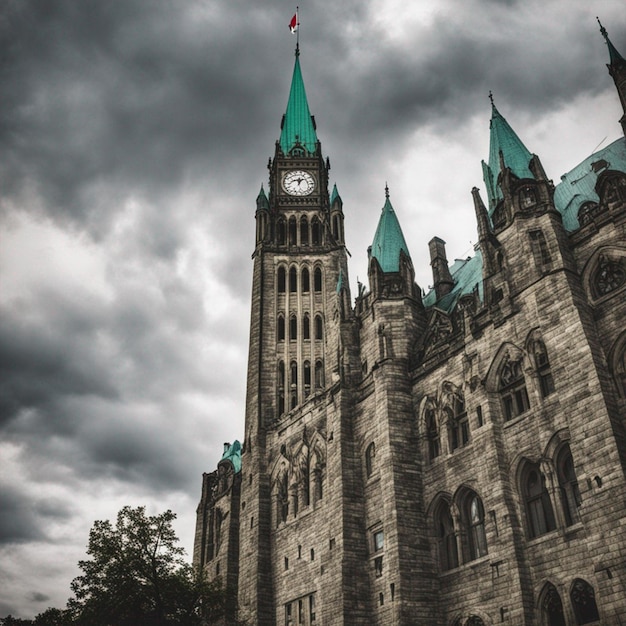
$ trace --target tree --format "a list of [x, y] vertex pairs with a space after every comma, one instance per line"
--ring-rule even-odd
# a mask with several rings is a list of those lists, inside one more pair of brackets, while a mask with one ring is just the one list
[[96, 521], [90, 532], [87, 554], [91, 558], [78, 562], [83, 573], [71, 583], [75, 597], [69, 600], [68, 607], [74, 623], [80, 626], [191, 626], [214, 621], [223, 612], [224, 594], [219, 583], [210, 583], [183, 560], [184, 549], [180, 547], [172, 523], [176, 516], [169, 510], [159, 515], [147, 516], [144, 507], [124, 507], [118, 514], [115, 526], [109, 521]]

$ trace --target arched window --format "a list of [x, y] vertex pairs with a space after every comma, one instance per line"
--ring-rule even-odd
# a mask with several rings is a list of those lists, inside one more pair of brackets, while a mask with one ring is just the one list
[[286, 225], [284, 219], [280, 218], [277, 222], [276, 228], [277, 230], [277, 241], [278, 245], [284, 245], [286, 242]]
[[302, 325], [303, 331], [303, 339], [306, 340], [310, 340], [310, 321], [309, 314], [305, 313], [303, 317], [303, 321]]
[[332, 219], [332, 230], [334, 238], [337, 240], [339, 239], [339, 219], [337, 215], [334, 215]]
[[426, 433], [428, 444], [429, 459], [432, 460], [440, 455], [440, 444], [439, 431], [435, 411], [431, 407], [425, 410]]
[[290, 341], [296, 341], [297, 339], [297, 318], [294, 314], [290, 317], [289, 324], [289, 337]]
[[586, 225], [592, 222], [594, 214], [598, 208], [598, 204], [594, 202], [590, 201], [582, 204], [578, 212], [578, 220], [581, 227]]
[[293, 293], [297, 291], [297, 271], [295, 267], [291, 267], [289, 273], [289, 290], [292, 294]]
[[563, 607], [559, 593], [552, 583], [547, 582], [544, 587], [540, 603], [540, 607], [543, 619], [542, 626], [566, 626]]
[[574, 579], [570, 593], [570, 597], [576, 620], [576, 625], [581, 625], [599, 621], [599, 614], [595, 598], [595, 593], [593, 588], [589, 583], [582, 579]]
[[520, 415], [529, 409], [529, 401], [522, 366], [521, 356], [518, 360], [514, 360], [507, 358], [502, 365], [499, 378], [499, 389], [501, 396], [505, 420], [508, 421]]
[[289, 245], [297, 245], [297, 224], [295, 216], [289, 217]]
[[445, 410], [447, 418], [447, 423], [449, 439], [449, 446], [451, 452], [458, 448], [466, 446], [469, 441], [469, 423], [464, 403], [463, 397], [459, 394], [454, 394], [451, 399], [450, 405]]
[[319, 359], [315, 364], [315, 385], [316, 389], [320, 389], [324, 387], [324, 377], [323, 362]]
[[285, 369], [284, 362], [280, 361], [278, 365], [278, 416], [284, 414], [285, 410]]
[[318, 217], [313, 217], [311, 224], [311, 237], [313, 245], [317, 245], [321, 244], [321, 226]]
[[277, 320], [277, 340], [280, 341], [284, 341], [285, 339], [285, 320], [283, 315], [279, 313]]
[[464, 626], [485, 626], [484, 621], [478, 616], [474, 615], [470, 615], [466, 621]]
[[539, 380], [542, 396], [546, 397], [555, 391], [554, 381], [551, 372], [550, 364], [546, 347], [543, 341], [539, 338], [534, 338], [531, 342], [530, 348]]
[[300, 241], [302, 246], [307, 246], [309, 243], [309, 234], [308, 221], [306, 216], [302, 216], [300, 220]]
[[301, 278], [302, 283], [301, 284], [301, 288], [303, 293], [308, 293], [310, 290], [310, 277], [308, 268], [304, 267], [302, 271]]
[[446, 571], [459, 566], [458, 554], [454, 524], [449, 505], [445, 502], [441, 502], [437, 510], [435, 521], [437, 532], [439, 552], [439, 561], [441, 571]]
[[311, 366], [309, 361], [305, 361], [303, 365], [304, 393], [305, 397], [309, 395], [311, 387]]
[[541, 472], [538, 465], [532, 464], [528, 464], [525, 469], [522, 486], [523, 490], [523, 496], [527, 519], [529, 536], [532, 538], [537, 537], [555, 529], [555, 523], [553, 511], [549, 495], [545, 485], [545, 478]]
[[319, 315], [319, 314], [315, 316], [315, 339], [318, 340], [322, 340], [323, 338], [323, 321], [321, 315]]
[[284, 293], [286, 289], [286, 272], [285, 267], [281, 265], [278, 267], [277, 274], [277, 287], [278, 293]]
[[297, 404], [298, 382], [298, 367], [296, 362], [292, 361], [290, 365], [290, 409], [294, 409]]
[[465, 499], [465, 509], [464, 514], [466, 526], [466, 531], [468, 539], [469, 555], [469, 560], [474, 560], [487, 554], [487, 546], [485, 528], [484, 509], [480, 499], [476, 494], [472, 493]]
[[321, 268], [317, 267], [316, 266], [314, 273], [314, 288], [315, 292], [319, 292], [318, 293], [322, 291], [322, 272]]
[[537, 204], [537, 197], [535, 188], [531, 186], [525, 186], [520, 190], [519, 195], [520, 208], [523, 210], [531, 208]]
[[288, 478], [286, 470], [277, 480], [276, 486], [277, 490], [277, 525], [287, 520], [289, 509], [289, 501]]
[[573, 460], [569, 446], [565, 445], [560, 451], [557, 457], [556, 465], [562, 505], [564, 515], [567, 525], [569, 526], [578, 521], [578, 508], [582, 500], [574, 467]]
[[598, 261], [597, 266], [592, 275], [591, 281], [592, 293], [595, 298], [599, 298], [619, 289], [626, 283], [626, 257], [615, 258], [611, 258], [605, 255], [600, 255]]
[[365, 454], [365, 460], [366, 474], [367, 478], [371, 477], [373, 472], [375, 453], [375, 443], [371, 442], [366, 449]]

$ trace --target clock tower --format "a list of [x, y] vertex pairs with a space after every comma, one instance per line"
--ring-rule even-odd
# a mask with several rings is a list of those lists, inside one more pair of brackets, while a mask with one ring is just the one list
[[[302, 553], [303, 536], [315, 537], [316, 530], [329, 524], [327, 441], [334, 429], [327, 407], [330, 388], [340, 386], [342, 358], [341, 323], [350, 301], [341, 199], [335, 187], [331, 196], [328, 187], [329, 160], [324, 158], [306, 96], [297, 47], [289, 97], [273, 158], [269, 158], [269, 193], [262, 187], [257, 198], [251, 320], [244, 441], [242, 459], [239, 582], [238, 603], [243, 615], [253, 615], [259, 624], [276, 623], [276, 607], [296, 607], [310, 616], [315, 614], [316, 588], [309, 576], [303, 577], [299, 598], [283, 597], [279, 588], [291, 554]], [[324, 543], [329, 541], [330, 530], [324, 533]], [[307, 547], [309, 561], [315, 548]]]

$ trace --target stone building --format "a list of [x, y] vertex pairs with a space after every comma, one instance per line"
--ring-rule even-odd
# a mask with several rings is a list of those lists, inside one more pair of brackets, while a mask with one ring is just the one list
[[[443, 240], [436, 237], [429, 242], [434, 288], [425, 296], [415, 282], [411, 257], [388, 192], [369, 254], [369, 290], [360, 285], [354, 303], [350, 294], [341, 196], [328, 188], [329, 161], [324, 157], [307, 101], [297, 50], [289, 100], [269, 170], [269, 189], [258, 194], [244, 440], [227, 446], [216, 472], [204, 475], [193, 561], [214, 577], [221, 576], [233, 594], [229, 612], [258, 625], [426, 625], [430, 626], [626, 624], [626, 140], [623, 136], [577, 165], [555, 187], [540, 164], [492, 103], [489, 160], [483, 165], [486, 194], [472, 190], [479, 238], [474, 257], [449, 265]], [[625, 112], [620, 124], [626, 134], [626, 64], [602, 28], [609, 52], [609, 69]]]

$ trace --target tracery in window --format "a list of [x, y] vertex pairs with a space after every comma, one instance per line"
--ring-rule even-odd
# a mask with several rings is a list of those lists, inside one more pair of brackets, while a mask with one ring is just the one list
[[522, 480], [522, 491], [527, 520], [529, 537], [532, 538], [540, 536], [555, 529], [555, 520], [551, 502], [545, 483], [545, 478], [538, 465], [534, 464], [528, 463], [525, 469]]
[[455, 529], [454, 523], [448, 502], [442, 501], [437, 508], [435, 516], [435, 524], [437, 532], [439, 555], [439, 562], [441, 571], [446, 571], [458, 567], [459, 563]]
[[540, 605], [543, 620], [542, 622], [543, 626], [566, 626], [563, 607], [559, 593], [552, 583], [547, 582], [542, 593]]
[[552, 376], [550, 364], [546, 347], [542, 339], [535, 333], [531, 338], [529, 345], [529, 351], [532, 356], [539, 381], [542, 396], [546, 397], [555, 391], [554, 381]]
[[469, 552], [469, 559], [474, 560], [487, 554], [487, 545], [485, 529], [484, 509], [480, 498], [475, 493], [470, 493], [465, 502], [465, 518]]
[[598, 298], [606, 295], [622, 287], [626, 282], [626, 258], [612, 259], [606, 255], [600, 254], [598, 261], [597, 266], [592, 276], [591, 284], [594, 297]]
[[562, 507], [566, 523], [569, 526], [577, 522], [579, 518], [578, 509], [582, 501], [574, 466], [572, 455], [569, 447], [566, 443], [562, 448], [557, 456], [556, 465], [558, 481], [560, 490]]
[[599, 614], [597, 605], [595, 599], [595, 593], [593, 588], [589, 583], [582, 579], [574, 579], [570, 593], [570, 597], [576, 620], [576, 625], [581, 625], [599, 621]]
[[507, 356], [504, 361], [501, 367], [499, 379], [499, 391], [501, 395], [505, 420], [508, 421], [522, 414], [529, 409], [529, 401], [522, 366], [522, 357], [515, 361]]

